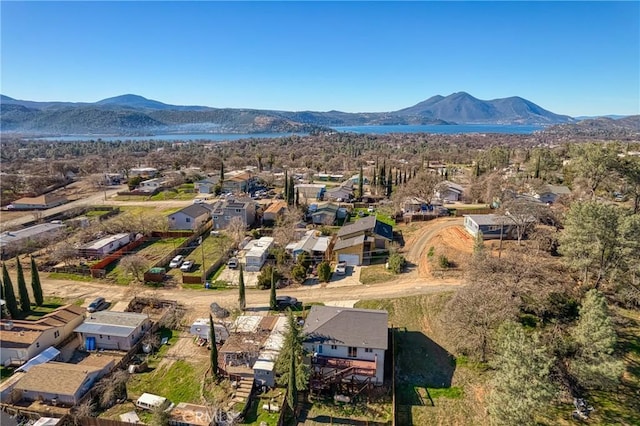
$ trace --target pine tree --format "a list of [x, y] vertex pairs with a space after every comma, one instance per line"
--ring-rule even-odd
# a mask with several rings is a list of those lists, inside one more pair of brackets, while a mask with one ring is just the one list
[[296, 372], [296, 357], [291, 355], [290, 359], [289, 374], [287, 388], [287, 402], [293, 413], [295, 419], [295, 408], [297, 400]]
[[571, 334], [577, 346], [577, 354], [570, 364], [570, 371], [581, 385], [588, 388], [605, 389], [614, 389], [624, 372], [624, 364], [614, 357], [614, 351], [617, 340], [616, 332], [609, 314], [604, 296], [596, 288], [587, 292], [579, 312], [579, 319]]
[[210, 356], [211, 367], [212, 375], [213, 379], [217, 381], [219, 377], [218, 374], [218, 352], [216, 344], [216, 337], [214, 323], [211, 314], [209, 314], [210, 336], [211, 351]]
[[358, 190], [358, 198], [362, 198], [364, 195], [363, 187], [364, 183], [363, 167], [361, 164], [359, 173]]
[[547, 352], [547, 348], [541, 343], [537, 334], [527, 334], [519, 324], [509, 321], [501, 326], [498, 331], [497, 352], [493, 364], [497, 370], [492, 382], [493, 389], [489, 397], [488, 406], [493, 423], [499, 425], [535, 425], [535, 413], [542, 407], [549, 405], [554, 395], [554, 390], [549, 379], [549, 375], [553, 359]]
[[246, 307], [245, 282], [244, 284], [243, 268], [241, 263], [240, 265], [239, 272], [239, 306], [241, 310], [244, 310]]
[[288, 186], [289, 182], [288, 177], [288, 172], [289, 171], [285, 170], [284, 175], [284, 186], [283, 191], [284, 199], [287, 200], [288, 192]]
[[3, 277], [4, 293], [7, 309], [11, 317], [15, 319], [18, 316], [19, 312], [18, 306], [14, 291], [12, 282], [5, 264], [4, 261], [2, 267]]
[[31, 255], [31, 284], [36, 306], [42, 306], [43, 302], [44, 302], [43, 298], [43, 294], [38, 271], [34, 258]]
[[29, 296], [24, 276], [24, 272], [18, 257], [16, 255], [17, 279], [20, 301], [20, 308], [23, 313], [29, 313], [31, 310], [31, 305]]
[[270, 309], [276, 311], [277, 307], [276, 286], [274, 274], [275, 268], [272, 268], [270, 288]]
[[221, 187], [224, 181], [225, 175], [225, 173], [224, 168], [224, 164], [221, 160], [220, 178], [219, 184], [220, 183]]
[[392, 173], [391, 168], [388, 173], [388, 176], [386, 184], [386, 196], [389, 197], [391, 196], [392, 192]]
[[278, 383], [283, 386], [287, 386], [288, 392], [287, 396], [290, 406], [294, 408], [296, 399], [289, 399], [289, 392], [295, 392], [306, 389], [309, 376], [309, 369], [303, 361], [304, 352], [302, 343], [304, 338], [300, 327], [297, 322], [293, 312], [289, 311], [287, 317], [288, 321], [288, 325], [281, 351], [276, 362], [276, 370], [280, 376]]

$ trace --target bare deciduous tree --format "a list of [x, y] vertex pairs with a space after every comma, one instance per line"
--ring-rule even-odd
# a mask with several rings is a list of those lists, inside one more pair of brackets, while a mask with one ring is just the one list
[[139, 255], [134, 254], [125, 256], [120, 260], [120, 265], [125, 272], [134, 276], [135, 280], [139, 282], [143, 280], [141, 278], [148, 267], [148, 262], [144, 257]]

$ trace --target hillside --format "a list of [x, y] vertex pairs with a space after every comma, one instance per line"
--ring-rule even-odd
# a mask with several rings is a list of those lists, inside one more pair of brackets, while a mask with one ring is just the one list
[[439, 95], [430, 98], [411, 107], [394, 112], [405, 117], [431, 117], [461, 123], [503, 124], [547, 124], [560, 123], [572, 121], [571, 117], [553, 113], [525, 99], [518, 97], [511, 97], [486, 101], [478, 99], [465, 92], [460, 92], [444, 97]]
[[574, 123], [561, 124], [549, 127], [544, 132], [550, 135], [565, 137], [575, 137], [599, 139], [619, 139], [623, 140], [632, 139], [636, 139], [640, 134], [640, 115], [636, 115], [616, 119], [605, 117], [584, 120]]
[[437, 95], [408, 108], [393, 112], [350, 113], [338, 111], [319, 112], [313, 111], [286, 111], [220, 108], [172, 105], [132, 94], [128, 94], [105, 99], [94, 103], [52, 102], [40, 102], [16, 99], [1, 95], [0, 127], [3, 132], [38, 134], [77, 134], [94, 133], [128, 134], [213, 132], [226, 133], [289, 132], [312, 132], [326, 130], [330, 127], [367, 125], [417, 125], [478, 123], [495, 124], [554, 124], [574, 121], [571, 117], [554, 114], [527, 100], [517, 97], [486, 101], [480, 100], [464, 92], [459, 92], [445, 97]]

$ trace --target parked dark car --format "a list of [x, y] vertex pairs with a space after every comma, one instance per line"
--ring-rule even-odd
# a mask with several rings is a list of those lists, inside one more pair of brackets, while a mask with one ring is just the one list
[[295, 297], [287, 296], [277, 296], [276, 299], [277, 310], [283, 310], [289, 308], [295, 309], [298, 305], [298, 301]]
[[215, 302], [214, 302], [210, 304], [210, 309], [213, 314], [216, 318], [225, 318], [229, 316], [230, 314], [228, 310], [220, 306]]
[[107, 307], [107, 303], [105, 299], [102, 297], [98, 297], [90, 303], [87, 309], [88, 312], [93, 313], [91, 312], [96, 312], [104, 309]]

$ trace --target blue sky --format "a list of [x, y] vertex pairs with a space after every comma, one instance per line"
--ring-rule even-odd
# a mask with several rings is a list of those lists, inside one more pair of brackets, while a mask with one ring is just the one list
[[518, 95], [554, 112], [567, 115], [640, 114], [640, 2], [237, 2], [16, 2], [1, 1], [1, 94], [20, 99], [91, 102], [129, 92], [172, 104], [293, 110], [391, 111], [410, 106], [434, 95], [465, 91], [482, 100]]

